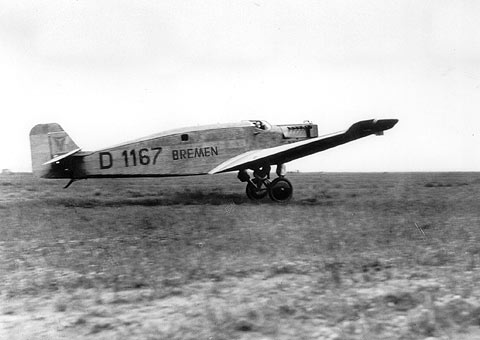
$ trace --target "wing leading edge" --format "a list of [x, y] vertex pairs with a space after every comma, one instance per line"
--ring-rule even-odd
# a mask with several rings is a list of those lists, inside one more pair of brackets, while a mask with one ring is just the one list
[[352, 125], [348, 130], [323, 136], [283, 145], [265, 149], [249, 151], [232, 158], [226, 161], [210, 171], [209, 174], [213, 174], [244, 169], [250, 169], [260, 167], [266, 164], [272, 165], [286, 163], [296, 159], [329, 149], [373, 134], [381, 134], [386, 130], [393, 128], [398, 121], [397, 119], [384, 119], [380, 120], [370, 120], [360, 121]]

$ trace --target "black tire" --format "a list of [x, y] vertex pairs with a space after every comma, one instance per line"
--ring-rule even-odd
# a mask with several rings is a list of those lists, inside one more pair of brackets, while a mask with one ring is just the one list
[[252, 200], [259, 200], [263, 198], [267, 195], [268, 191], [265, 187], [260, 187], [262, 188], [258, 189], [253, 184], [249, 182], [246, 187], [246, 193], [249, 199], [250, 198]]
[[276, 202], [286, 202], [291, 199], [293, 192], [293, 187], [290, 181], [283, 177], [279, 177], [272, 181], [272, 182], [268, 189], [268, 192], [271, 199]]

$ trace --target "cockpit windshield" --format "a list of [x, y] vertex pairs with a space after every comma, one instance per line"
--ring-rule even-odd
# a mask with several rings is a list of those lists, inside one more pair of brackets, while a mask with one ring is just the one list
[[263, 120], [249, 120], [252, 124], [253, 125], [258, 129], [263, 130], [270, 130], [272, 126], [271, 125], [271, 124]]

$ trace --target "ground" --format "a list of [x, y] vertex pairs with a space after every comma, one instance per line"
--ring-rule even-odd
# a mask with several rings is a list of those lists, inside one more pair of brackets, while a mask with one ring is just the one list
[[245, 198], [244, 184], [238, 182], [233, 174], [184, 178], [80, 181], [63, 190], [66, 180], [38, 180], [27, 174], [0, 176], [0, 338], [11, 339], [378, 339], [480, 339], [480, 200], [480, 174], [474, 173], [309, 173], [287, 174], [294, 186], [294, 198], [288, 204], [274, 204], [267, 199], [256, 204]]

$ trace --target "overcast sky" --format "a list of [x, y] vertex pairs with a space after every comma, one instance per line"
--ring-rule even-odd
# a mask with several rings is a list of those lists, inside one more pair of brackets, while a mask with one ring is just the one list
[[0, 1], [0, 112], [2, 131], [0, 135], [0, 167], [20, 171], [31, 171], [28, 134], [32, 126], [38, 123], [58, 122], [83, 150], [91, 150], [175, 127], [256, 119], [264, 119], [274, 123], [300, 123], [307, 119], [319, 124], [320, 133], [329, 133], [345, 129], [358, 120], [374, 118], [399, 118], [399, 124], [382, 137], [370, 137], [288, 164], [289, 170], [323, 171], [480, 171], [480, 1], [340, 1], [336, 0], [306, 1], [137, 1]]

